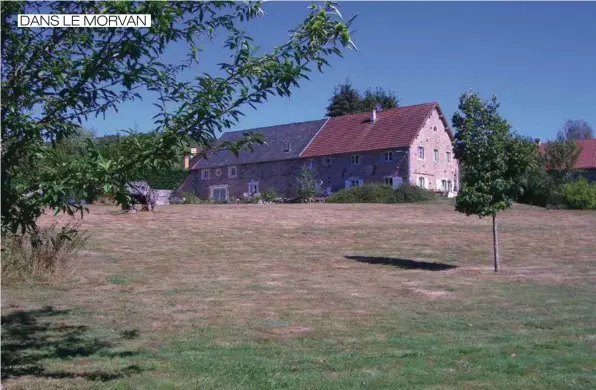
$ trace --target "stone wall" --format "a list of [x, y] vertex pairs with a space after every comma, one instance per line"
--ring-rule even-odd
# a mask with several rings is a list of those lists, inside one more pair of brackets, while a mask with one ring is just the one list
[[[212, 197], [214, 188], [227, 188], [229, 199], [238, 198], [243, 198], [244, 194], [249, 192], [249, 183], [258, 183], [258, 189], [261, 193], [267, 190], [273, 190], [281, 197], [295, 197], [297, 188], [296, 181], [302, 165], [312, 166], [317, 171], [318, 179], [322, 181], [321, 191], [331, 187], [332, 193], [345, 188], [347, 179], [362, 180], [364, 184], [373, 183], [384, 184], [384, 178], [398, 176], [407, 182], [408, 172], [408, 165], [407, 149], [393, 149], [386, 152], [392, 152], [390, 161], [385, 161], [385, 150], [370, 152], [331, 156], [330, 164], [328, 158], [320, 157], [312, 159], [288, 160], [255, 164], [237, 165], [237, 173], [235, 178], [229, 175], [231, 167], [209, 168], [209, 178], [203, 178], [203, 170], [193, 170], [181, 188], [180, 192], [188, 191], [193, 192], [203, 199]], [[352, 164], [352, 155], [359, 155], [358, 164]]]
[[[459, 186], [459, 178], [458, 165], [453, 154], [453, 145], [445, 126], [436, 109], [426, 122], [417, 137], [412, 144], [410, 151], [410, 184], [418, 184], [418, 179], [423, 176], [429, 190], [436, 190], [441, 189], [441, 180], [451, 181], [452, 188]], [[418, 155], [418, 146], [424, 147], [424, 159], [420, 159]], [[439, 160], [434, 162], [434, 149], [438, 150]], [[446, 152], [451, 152], [451, 162], [447, 162]]]
[[170, 190], [154, 190], [153, 189], [156, 202], [156, 205], [165, 205], [170, 204], [170, 197], [174, 191]]

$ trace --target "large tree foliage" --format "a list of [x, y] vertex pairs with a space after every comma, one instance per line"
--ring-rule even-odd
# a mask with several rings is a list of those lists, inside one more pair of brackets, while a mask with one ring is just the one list
[[[83, 210], [80, 205], [69, 206], [65, 198], [68, 194], [80, 193], [92, 199], [102, 192], [110, 193], [118, 202], [128, 203], [124, 184], [140, 170], [157, 168], [179, 151], [187, 149], [186, 137], [190, 136], [196, 144], [210, 145], [218, 133], [235, 124], [246, 106], [254, 107], [271, 96], [290, 96], [291, 92], [306, 76], [314, 64], [321, 71], [331, 56], [341, 55], [342, 48], [353, 46], [349, 31], [351, 20], [343, 24], [335, 4], [313, 5], [304, 21], [290, 32], [288, 40], [268, 53], [261, 54], [251, 38], [238, 28], [239, 24], [263, 15], [260, 4], [253, 2], [50, 2], [2, 2], [2, 94], [1, 98], [2, 120], [2, 232], [35, 229], [37, 217], [48, 207], [71, 214]], [[53, 145], [75, 132], [87, 117], [112, 112], [123, 102], [140, 99], [143, 89], [157, 95], [155, 125], [146, 137], [124, 137], [121, 141], [130, 152], [128, 156], [108, 157], [101, 154], [92, 142], [87, 142], [85, 157], [56, 166], [50, 164], [43, 172], [31, 171], [41, 161], [46, 162], [51, 151], [46, 145]], [[28, 13], [88, 14], [93, 13], [126, 14], [152, 14], [152, 27], [147, 29], [81, 28], [56, 28], [34, 29], [17, 27], [16, 15]], [[219, 74], [206, 74], [199, 67], [203, 49], [217, 34], [226, 35], [225, 48], [230, 51], [231, 60], [219, 64]], [[165, 60], [164, 51], [174, 43], [187, 48], [188, 56], [175, 63]], [[248, 134], [238, 143], [226, 143], [219, 146], [237, 152], [261, 140], [256, 134]]]
[[545, 143], [543, 157], [543, 163], [546, 169], [564, 175], [572, 173], [575, 169], [576, 163], [583, 148], [577, 143], [573, 141], [553, 141]]
[[336, 86], [333, 95], [329, 101], [329, 105], [327, 107], [327, 112], [326, 116], [331, 117], [335, 117], [350, 114], [361, 112], [361, 97], [359, 93], [348, 80], [346, 83]]
[[456, 157], [465, 168], [461, 173], [461, 185], [456, 201], [456, 210], [467, 215], [477, 215], [481, 218], [487, 216], [493, 217], [494, 265], [495, 271], [499, 271], [500, 263], [498, 248], [498, 233], [496, 219], [497, 213], [511, 206], [514, 200], [519, 196], [522, 178], [536, 164], [536, 145], [512, 133], [508, 122], [499, 115], [497, 100], [494, 96], [490, 102], [484, 101], [474, 93], [461, 95], [458, 112], [453, 115], [453, 125], [456, 130], [454, 148]]
[[378, 87], [374, 89], [374, 90], [370, 88], [365, 91], [362, 97], [361, 102], [361, 106], [360, 108], [361, 112], [370, 112], [375, 109], [378, 103], [384, 109], [389, 109], [394, 108], [399, 106], [399, 100], [393, 91], [386, 91], [383, 87]]
[[557, 141], [575, 141], [580, 140], [589, 139], [593, 138], [593, 130], [589, 123], [584, 120], [567, 120], [557, 135]]
[[352, 86], [351, 82], [349, 80], [335, 87], [333, 95], [329, 100], [329, 104], [326, 109], [327, 111], [326, 116], [331, 117], [336, 117], [351, 114], [365, 112], [370, 112], [376, 108], [377, 104], [381, 105], [382, 109], [389, 109], [398, 107], [399, 101], [394, 92], [386, 90], [380, 87], [373, 89], [369, 88], [362, 94]]

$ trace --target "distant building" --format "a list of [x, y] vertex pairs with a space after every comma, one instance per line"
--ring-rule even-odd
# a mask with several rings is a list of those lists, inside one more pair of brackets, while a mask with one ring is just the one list
[[[581, 148], [580, 154], [574, 168], [580, 170], [579, 175], [584, 177], [590, 182], [596, 182], [596, 139], [588, 139], [582, 140], [575, 141]], [[540, 149], [544, 154], [545, 148], [545, 143], [540, 143]]]
[[[292, 197], [296, 195], [296, 179], [302, 166], [314, 168], [318, 175], [321, 192], [334, 192], [344, 188], [372, 183], [385, 184], [396, 187], [403, 183], [410, 183], [435, 191], [442, 191], [453, 195], [458, 190], [459, 176], [458, 165], [453, 155], [452, 145], [453, 135], [438, 103], [429, 103], [318, 120], [267, 127], [250, 130], [264, 135], [266, 145], [254, 146], [254, 152], [241, 152], [238, 157], [228, 151], [191, 158], [189, 175], [178, 191], [190, 191], [201, 197], [222, 201], [254, 195], [270, 189], [282, 196]], [[223, 133], [220, 142], [241, 140], [244, 131]]]

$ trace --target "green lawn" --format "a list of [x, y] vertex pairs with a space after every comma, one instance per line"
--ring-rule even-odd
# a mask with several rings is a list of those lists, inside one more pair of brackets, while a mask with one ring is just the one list
[[[517, 205], [500, 217], [503, 271], [496, 276], [491, 270], [491, 221], [456, 214], [450, 201], [411, 205], [184, 205], [157, 208], [157, 212], [117, 215], [112, 207], [95, 207], [82, 226], [91, 233], [91, 243], [78, 261], [73, 279], [51, 283], [2, 283], [2, 380], [4, 389], [72, 388], [161, 389], [371, 388], [436, 389], [486, 388], [523, 389], [596, 389], [596, 251], [596, 212], [552, 211]], [[65, 217], [46, 217], [44, 225]]]

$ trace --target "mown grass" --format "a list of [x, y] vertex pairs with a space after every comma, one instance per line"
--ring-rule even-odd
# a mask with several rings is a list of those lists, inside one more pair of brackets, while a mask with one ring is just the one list
[[[500, 218], [504, 272], [495, 276], [491, 271], [490, 222], [455, 214], [449, 201], [415, 205], [184, 205], [159, 208], [156, 212], [114, 216], [107, 207], [96, 207], [84, 222], [93, 242], [82, 257], [74, 280], [60, 285], [3, 285], [2, 378], [6, 389], [66, 388], [229, 389], [294, 388], [421, 388], [430, 389], [491, 388], [536, 389], [586, 389], [595, 387], [596, 305], [594, 284], [596, 241], [590, 227], [596, 224], [595, 212], [551, 211], [517, 205]], [[56, 221], [48, 216], [44, 223]]]

